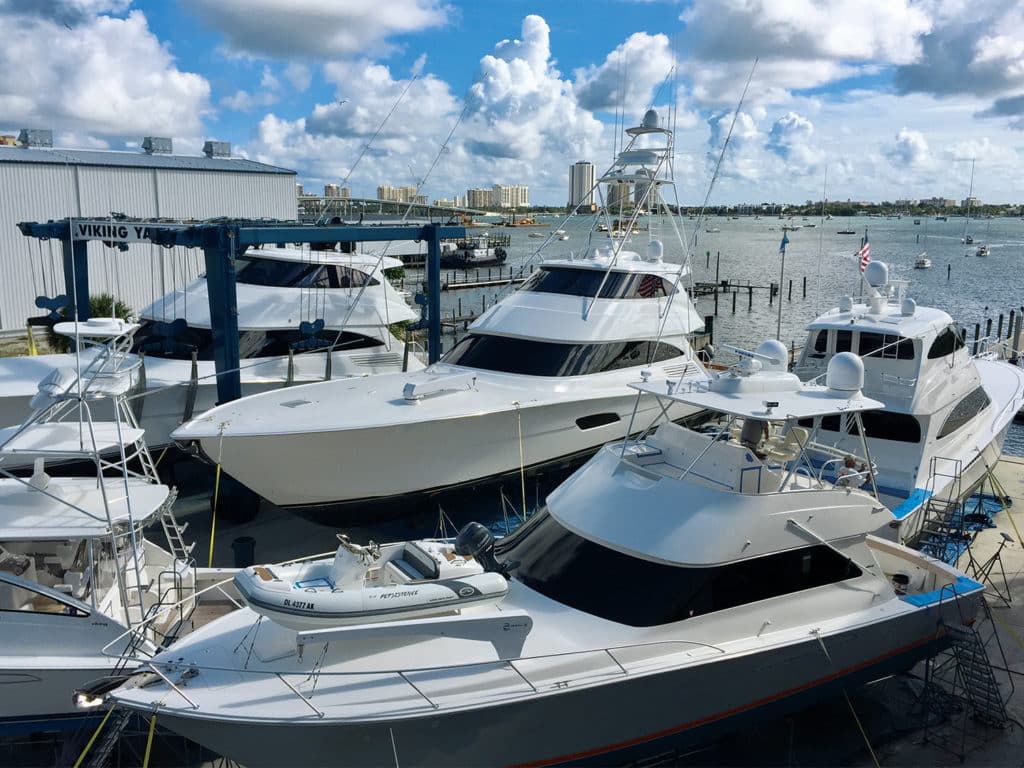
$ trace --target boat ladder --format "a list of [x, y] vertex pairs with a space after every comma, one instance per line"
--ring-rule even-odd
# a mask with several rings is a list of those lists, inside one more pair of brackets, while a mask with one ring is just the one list
[[[106, 768], [124, 732], [132, 719], [132, 711], [122, 707], [115, 707], [101, 724], [102, 731], [94, 736], [95, 742], [90, 740], [84, 747], [75, 764], [84, 768]], [[71, 766], [72, 762], [63, 759], [57, 764]]]
[[[954, 565], [970, 543], [970, 532], [965, 529], [962, 507], [961, 489], [962, 461], [935, 456], [931, 460], [927, 490], [931, 492], [925, 505], [920, 529], [915, 536], [917, 548], [926, 554]], [[934, 493], [940, 482], [945, 486], [942, 494]], [[951, 467], [951, 470], [940, 470], [940, 462], [942, 467]]]
[[[926, 662], [924, 691], [922, 697], [925, 704], [925, 742], [932, 740], [960, 757], [962, 762], [968, 752], [985, 744], [989, 739], [989, 729], [1006, 727], [1011, 721], [1005, 704], [1013, 694], [1014, 682], [1011, 675], [1007, 673], [1006, 695], [996, 676], [997, 669], [1007, 670], [1006, 656], [999, 637], [992, 610], [985, 600], [981, 600], [979, 615], [974, 623], [962, 623], [945, 627], [950, 643], [948, 647]], [[932, 730], [931, 715], [939, 715], [949, 726]], [[982, 727], [981, 732], [968, 728], [969, 720]], [[993, 666], [992, 658], [1002, 665]]]
[[184, 563], [190, 563], [192, 559], [192, 552], [195, 546], [194, 542], [185, 544], [184, 535], [190, 523], [179, 524], [173, 512], [173, 497], [177, 495], [173, 493], [165, 505], [160, 516], [160, 520], [167, 542], [169, 551], [173, 558]]

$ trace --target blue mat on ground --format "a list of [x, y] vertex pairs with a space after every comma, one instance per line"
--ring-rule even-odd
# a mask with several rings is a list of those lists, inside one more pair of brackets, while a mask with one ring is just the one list
[[978, 531], [996, 527], [992, 517], [1004, 508], [1004, 500], [1007, 507], [1011, 504], [1010, 499], [1002, 500], [998, 497], [990, 494], [974, 494], [954, 510], [946, 524], [950, 531], [949, 537], [943, 540], [934, 540], [921, 543], [921, 550], [951, 565], [955, 564], [970, 545]]

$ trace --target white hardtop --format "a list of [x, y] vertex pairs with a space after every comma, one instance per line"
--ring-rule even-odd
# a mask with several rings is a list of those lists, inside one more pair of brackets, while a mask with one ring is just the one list
[[577, 256], [548, 258], [541, 262], [540, 267], [563, 267], [606, 271], [610, 266], [613, 272], [653, 274], [668, 278], [674, 278], [678, 274], [684, 276], [689, 273], [689, 267], [660, 259], [646, 258], [636, 251], [623, 249], [616, 252], [617, 243], [609, 238], [606, 243], [599, 243], [588, 248], [584, 254]]
[[857, 302], [850, 310], [832, 309], [817, 318], [807, 325], [808, 330], [831, 329], [864, 331], [915, 338], [939, 331], [953, 323], [951, 316], [939, 309], [930, 307], [915, 307], [913, 314], [909, 315], [904, 314], [900, 305], [888, 303], [881, 307], [881, 311], [873, 312], [869, 304]]
[[240, 258], [260, 258], [309, 264], [326, 264], [344, 266], [369, 274], [389, 269], [403, 266], [401, 260], [393, 257], [361, 252], [345, 253], [330, 250], [326, 251], [285, 247], [285, 248], [264, 247], [247, 249]]
[[[345, 324], [345, 328], [374, 327], [397, 322], [417, 319], [417, 315], [390, 285], [371, 286], [364, 291], [353, 309], [353, 303], [360, 292], [358, 288], [333, 289], [295, 288], [238, 283], [236, 288], [239, 330], [279, 330], [297, 328], [302, 321], [323, 318], [328, 329]], [[168, 321], [182, 317], [190, 327], [211, 328], [207, 281], [203, 279], [191, 282], [183, 291], [175, 291], [159, 299], [139, 312], [141, 318]]]
[[880, 401], [865, 397], [859, 390], [847, 391], [802, 382], [793, 374], [764, 371], [753, 375], [745, 375], [737, 371], [721, 373], [709, 382], [695, 382], [684, 388], [677, 389], [674, 382], [643, 382], [629, 385], [638, 391], [716, 412], [744, 418], [752, 418], [768, 421], [784, 421], [883, 408], [884, 404]]
[[[102, 489], [96, 476], [80, 478], [66, 477], [46, 478], [43, 489], [36, 488], [27, 480], [0, 478], [0, 541], [99, 538], [109, 536], [112, 523], [116, 526], [131, 523], [143, 523], [159, 510], [169, 497], [170, 491], [166, 485], [154, 484], [142, 478], [130, 478], [127, 482], [127, 492], [124, 478], [105, 478]], [[104, 507], [104, 496], [108, 505]]]

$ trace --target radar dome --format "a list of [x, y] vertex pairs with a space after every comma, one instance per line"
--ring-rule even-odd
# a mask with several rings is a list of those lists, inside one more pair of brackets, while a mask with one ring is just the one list
[[882, 262], [873, 261], [868, 264], [864, 271], [864, 278], [871, 287], [878, 288], [886, 285], [888, 281], [888, 268], [886, 264]]
[[646, 260], [649, 262], [661, 262], [663, 258], [663, 243], [659, 240], [652, 240], [647, 244]]
[[903, 299], [901, 306], [901, 312], [903, 316], [913, 316], [916, 311], [916, 301], [910, 298]]
[[787, 369], [788, 355], [788, 351], [785, 345], [780, 341], [773, 339], [769, 339], [760, 343], [756, 350], [757, 354], [773, 359], [778, 362], [761, 361], [764, 370], [785, 372]]
[[848, 312], [852, 311], [853, 307], [853, 301], [852, 297], [848, 296], [844, 296], [839, 299], [838, 307], [841, 312]]
[[642, 127], [647, 128], [658, 128], [660, 120], [657, 111], [653, 109], [648, 109], [643, 118]]
[[852, 352], [840, 352], [832, 357], [828, 365], [826, 376], [826, 386], [830, 389], [843, 392], [855, 392], [863, 389], [864, 379], [864, 366], [860, 357]]

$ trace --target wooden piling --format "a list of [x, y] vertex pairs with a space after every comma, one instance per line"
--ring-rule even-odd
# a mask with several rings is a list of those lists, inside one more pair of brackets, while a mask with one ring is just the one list
[[802, 298], [806, 299], [807, 293], [807, 278], [808, 277], [804, 276], [802, 282]]
[[788, 285], [788, 301], [792, 302], [792, 293], [793, 283], [792, 279], [790, 279]]
[[748, 311], [752, 310], [753, 285], [748, 285]]
[[1001, 312], [998, 317], [998, 320], [996, 336], [997, 339], [1002, 338], [1003, 329], [1004, 321], [1004, 316]]
[[737, 292], [738, 291], [733, 291], [732, 294], [732, 313], [735, 314], [736, 310]]

